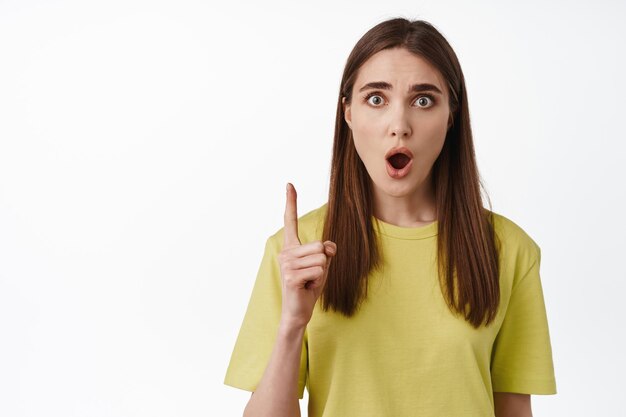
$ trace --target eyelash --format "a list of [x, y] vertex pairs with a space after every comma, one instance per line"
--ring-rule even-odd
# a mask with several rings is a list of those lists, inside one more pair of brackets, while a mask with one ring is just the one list
[[[432, 107], [436, 104], [436, 101], [433, 95], [429, 94], [422, 94], [418, 96], [417, 95], [416, 100], [422, 97], [426, 97], [430, 99], [432, 103], [430, 106], [424, 107], [420, 107], [426, 109]], [[369, 98], [373, 97], [374, 96], [381, 96], [383, 95], [379, 92], [371, 92], [365, 96], [363, 101], [367, 104], [369, 104], [368, 102]], [[373, 107], [381, 107], [379, 106], [373, 105]]]

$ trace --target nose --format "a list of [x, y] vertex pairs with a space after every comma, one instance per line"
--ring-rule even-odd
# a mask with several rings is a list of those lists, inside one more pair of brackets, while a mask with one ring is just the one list
[[390, 123], [390, 132], [392, 136], [403, 138], [410, 136], [412, 132], [412, 130], [404, 109], [399, 109], [393, 113], [391, 122]]

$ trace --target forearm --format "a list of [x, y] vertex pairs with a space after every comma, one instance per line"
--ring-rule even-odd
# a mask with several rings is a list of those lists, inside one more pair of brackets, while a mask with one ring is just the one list
[[495, 417], [532, 417], [531, 400], [531, 396], [528, 394], [523, 394], [503, 392], [494, 392], [494, 409]]
[[298, 392], [298, 382], [303, 339], [305, 328], [290, 326], [281, 322], [278, 332], [276, 342], [267, 366], [259, 383], [244, 411], [244, 417], [301, 417]]

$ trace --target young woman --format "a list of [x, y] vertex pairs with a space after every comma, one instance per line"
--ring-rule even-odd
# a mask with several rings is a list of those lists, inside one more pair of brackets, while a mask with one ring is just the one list
[[549, 332], [540, 277], [540, 247], [512, 220], [483, 207], [471, 131], [465, 82], [457, 57], [444, 37], [428, 22], [395, 18], [376, 25], [359, 40], [346, 62], [338, 102], [328, 202], [298, 218], [295, 189], [288, 183], [284, 226], [266, 240], [265, 251], [224, 383], [253, 392], [244, 416], [298, 417], [305, 385], [309, 393], [308, 413], [310, 417], [498, 416], [532, 416], [529, 394], [557, 394]]

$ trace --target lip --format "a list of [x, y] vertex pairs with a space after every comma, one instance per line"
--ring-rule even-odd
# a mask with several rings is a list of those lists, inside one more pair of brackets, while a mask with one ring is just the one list
[[397, 153], [403, 153], [410, 157], [412, 161], [413, 155], [411, 151], [407, 148], [403, 146], [401, 147], [395, 147], [391, 149], [386, 153], [385, 158], [386, 160], [391, 156]]
[[388, 160], [386, 160], [386, 169], [389, 176], [395, 179], [399, 179], [405, 177], [409, 172], [411, 168], [413, 163], [413, 159], [411, 158], [407, 165], [401, 169], [398, 169], [394, 168]]
[[[400, 179], [406, 176], [409, 172], [412, 166], [413, 162], [413, 154], [408, 148], [404, 147], [394, 147], [387, 152], [385, 156], [386, 165], [386, 169], [389, 176], [395, 179]], [[397, 169], [392, 166], [387, 158], [397, 153], [402, 153], [407, 155], [410, 159], [406, 166], [401, 169]]]

